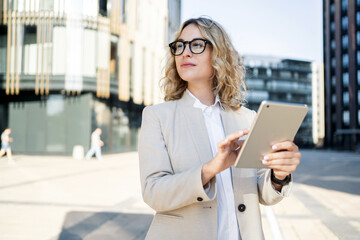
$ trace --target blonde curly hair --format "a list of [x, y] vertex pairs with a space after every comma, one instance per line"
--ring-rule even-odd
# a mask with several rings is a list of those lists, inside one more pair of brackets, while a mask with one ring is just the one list
[[[175, 40], [177, 40], [185, 27], [191, 24], [196, 24], [204, 37], [211, 42], [212, 50], [212, 64], [214, 71], [213, 79], [214, 83], [214, 87], [213, 91], [216, 96], [218, 94], [221, 102], [224, 107], [229, 107], [234, 110], [239, 109], [245, 101], [246, 87], [244, 80], [245, 78], [246, 70], [244, 66], [242, 65], [240, 56], [234, 48], [228, 35], [220, 24], [210, 19], [201, 17], [199, 18], [193, 18], [188, 20], [183, 23], [179, 31], [176, 35]], [[165, 70], [165, 76], [161, 80], [161, 87], [165, 95], [164, 100], [168, 101], [180, 99], [187, 87], [187, 82], [181, 79], [176, 69], [175, 58], [169, 50]]]

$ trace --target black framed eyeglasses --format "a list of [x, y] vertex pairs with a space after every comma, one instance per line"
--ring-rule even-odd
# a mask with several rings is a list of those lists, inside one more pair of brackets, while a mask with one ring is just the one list
[[189, 44], [189, 48], [192, 53], [195, 54], [199, 54], [203, 53], [208, 43], [211, 44], [211, 42], [205, 39], [197, 38], [194, 39], [190, 41], [188, 41], [178, 40], [171, 43], [169, 45], [171, 52], [174, 56], [178, 56], [182, 54], [184, 51], [186, 47], [186, 44]]

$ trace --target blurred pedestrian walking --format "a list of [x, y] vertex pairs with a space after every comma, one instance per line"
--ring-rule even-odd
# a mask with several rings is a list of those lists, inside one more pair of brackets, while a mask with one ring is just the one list
[[92, 133], [91, 138], [91, 147], [89, 151], [87, 153], [85, 157], [85, 159], [89, 160], [93, 155], [95, 153], [97, 160], [100, 161], [102, 160], [101, 152], [101, 148], [104, 144], [102, 140], [101, 142], [100, 135], [102, 134], [102, 130], [99, 128], [98, 128]]
[[13, 140], [9, 135], [11, 134], [11, 130], [10, 128], [6, 128], [1, 135], [1, 144], [0, 157], [2, 157], [6, 153], [8, 158], [8, 162], [9, 164], [13, 164], [15, 163], [12, 158], [12, 153], [10, 144]]

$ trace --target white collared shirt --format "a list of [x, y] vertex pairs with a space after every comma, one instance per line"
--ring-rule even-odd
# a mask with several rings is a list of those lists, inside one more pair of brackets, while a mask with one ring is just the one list
[[[217, 240], [239, 240], [240, 236], [236, 213], [231, 173], [229, 168], [216, 175], [217, 187], [217, 221], [218, 233]], [[222, 108], [220, 100], [218, 96], [216, 96], [215, 103], [210, 106], [203, 105], [187, 88], [186, 92], [196, 100], [193, 107], [201, 109], [203, 114], [205, 123], [211, 146], [213, 158], [215, 157], [217, 150], [217, 143], [225, 139], [225, 135], [220, 113]]]

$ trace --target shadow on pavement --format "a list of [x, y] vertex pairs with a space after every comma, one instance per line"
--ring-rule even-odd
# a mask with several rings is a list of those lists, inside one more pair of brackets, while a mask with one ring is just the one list
[[352, 194], [360, 195], [360, 154], [354, 153], [339, 152], [333, 151], [309, 150], [301, 150], [302, 156], [301, 164], [298, 167], [294, 174], [294, 181], [298, 183], [344, 192]]
[[84, 212], [74, 211], [67, 214], [60, 234], [58, 240], [84, 240], [82, 239], [91, 240], [136, 239], [144, 239], [152, 221], [153, 215], [149, 214], [133, 214], [113, 212]]

